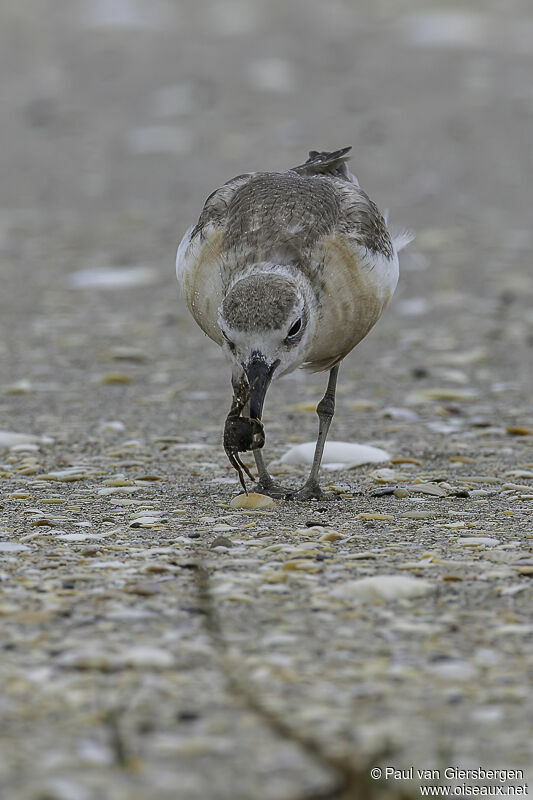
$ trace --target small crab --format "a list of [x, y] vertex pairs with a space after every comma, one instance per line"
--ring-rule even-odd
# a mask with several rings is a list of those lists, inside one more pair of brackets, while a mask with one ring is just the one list
[[248, 403], [253, 385], [249, 386], [244, 372], [238, 386], [234, 390], [231, 407], [225, 422], [223, 441], [224, 447], [229, 460], [238, 473], [240, 482], [246, 494], [248, 494], [244, 478], [243, 471], [254, 482], [254, 478], [248, 467], [241, 460], [239, 453], [252, 451], [263, 447], [265, 440], [264, 427], [259, 419], [241, 416], [242, 411]]

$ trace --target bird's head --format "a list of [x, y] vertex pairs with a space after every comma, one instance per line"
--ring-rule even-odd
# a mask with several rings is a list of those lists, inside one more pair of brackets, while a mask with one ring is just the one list
[[256, 272], [237, 281], [227, 293], [219, 310], [218, 322], [223, 338], [223, 348], [233, 367], [234, 382], [239, 380], [243, 370], [251, 387], [250, 406], [250, 417], [260, 419], [265, 395], [273, 376], [292, 371], [303, 363], [311, 331], [309, 307], [305, 289], [289, 276], [269, 271], [264, 273]]

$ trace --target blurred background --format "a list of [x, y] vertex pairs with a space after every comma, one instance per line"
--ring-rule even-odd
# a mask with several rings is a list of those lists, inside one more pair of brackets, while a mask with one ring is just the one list
[[475, 237], [485, 249], [479, 264], [463, 264], [466, 275], [487, 270], [506, 253], [529, 246], [530, 215], [533, 19], [528, 0], [448, 3], [395, 0], [352, 2], [209, 0], [83, 0], [17, 3], [2, 1], [0, 40], [2, 148], [0, 154], [3, 247], [10, 247], [12, 233], [24, 226], [30, 234], [56, 231], [56, 236], [77, 241], [81, 257], [152, 264], [165, 271], [181, 232], [198, 213], [206, 194], [230, 176], [253, 169], [282, 170], [303, 160], [308, 149], [353, 145], [353, 167], [365, 187], [402, 223], [423, 232], [426, 228], [454, 229], [450, 248]]
[[[504, 426], [528, 424], [526, 406], [532, 399], [533, 4], [526, 0], [0, 0], [0, 429], [51, 437], [40, 452], [5, 455], [12, 493], [23, 481], [28, 494], [6, 503], [6, 530], [26, 535], [22, 510], [40, 502], [44, 483], [31, 485], [32, 475], [84, 462], [108, 477], [118, 471], [151, 472], [166, 478], [154, 488], [153, 501], [169, 509], [184, 501], [197, 523], [196, 503], [213, 514], [212, 497], [224, 502], [237, 487], [219, 442], [230, 399], [229, 370], [218, 350], [196, 327], [178, 296], [174, 272], [175, 249], [186, 228], [197, 219], [207, 194], [234, 175], [255, 170], [284, 170], [305, 160], [308, 151], [353, 146], [351, 170], [395, 225], [413, 230], [418, 238], [401, 256], [401, 279], [395, 298], [374, 332], [343, 365], [333, 438], [382, 443], [441, 471], [453, 483], [447, 453], [476, 453], [492, 475], [519, 462]], [[34, 551], [37, 579], [16, 602], [42, 611], [47, 590], [55, 616], [20, 619], [30, 643], [21, 647], [18, 618], [9, 617], [10, 648], [0, 706], [10, 718], [3, 731], [12, 750], [0, 765], [10, 777], [11, 798], [103, 798], [65, 784], [47, 794], [15, 792], [21, 774], [57, 773], [83, 762], [95, 783], [113, 761], [104, 746], [81, 745], [69, 765], [65, 757], [80, 730], [93, 730], [86, 710], [112, 706], [123, 685], [160, 725], [190, 724], [189, 697], [205, 705], [205, 720], [219, 706], [222, 681], [194, 640], [190, 660], [164, 687], [150, 668], [123, 679], [121, 673], [75, 678], [48, 663], [66, 648], [76, 649], [91, 630], [93, 647], [131, 635], [174, 646], [172, 618], [164, 630], [165, 605], [155, 629], [149, 617], [104, 617], [66, 629], [75, 593], [70, 576], [90, 568], [54, 543], [49, 555], [66, 565], [65, 582], [40, 584], [46, 550]], [[480, 747], [522, 765], [531, 758], [524, 662], [509, 645], [503, 668], [495, 655], [494, 704], [521, 688], [504, 712], [475, 714], [446, 684], [446, 702], [416, 675], [401, 693], [386, 673], [380, 707], [370, 689], [365, 710], [370, 730], [377, 714], [407, 738], [407, 765], [426, 746], [429, 765], [441, 730], [478, 764]], [[306, 400], [311, 412], [324, 387], [324, 377], [295, 373], [272, 387], [265, 413], [271, 455], [279, 455], [290, 440], [312, 439], [316, 434], [315, 415], [291, 407]], [[252, 742], [228, 755], [224, 708], [214, 722], [230, 760], [215, 796], [249, 798], [249, 766], [259, 784], [285, 756]], [[77, 524], [124, 524], [127, 537], [133, 537], [126, 513], [82, 481], [51, 486], [73, 504]], [[177, 798], [175, 752], [162, 734], [150, 740], [155, 754], [144, 788], [123, 790], [118, 777], [112, 798], [144, 798], [159, 779], [161, 797]], [[92, 568], [82, 592], [100, 592], [114, 615], [121, 599], [118, 576], [132, 564], [130, 553], [112, 582]], [[224, 623], [238, 631], [244, 648], [272, 621], [253, 624], [236, 603]], [[196, 769], [182, 797], [207, 798], [201, 778], [221, 774]], [[174, 681], [182, 681], [184, 719], [169, 718]], [[495, 596], [483, 595], [476, 624], [480, 643]], [[355, 686], [347, 672], [345, 687], [322, 695], [341, 714], [345, 693]], [[319, 671], [310, 636], [303, 636], [294, 652]], [[167, 442], [197, 442], [205, 450], [192, 462]], [[335, 740], [335, 725], [321, 715], [325, 741]], [[467, 628], [460, 651], [466, 660], [474, 637]], [[308, 606], [304, 601], [280, 616], [285, 623]], [[520, 464], [532, 466], [526, 430]], [[194, 629], [189, 589], [182, 612]], [[469, 673], [474, 693], [484, 687], [475, 668]], [[476, 583], [464, 605], [479, 608]], [[52, 724], [58, 752], [45, 749]], [[310, 613], [300, 632], [313, 631], [316, 618]], [[304, 685], [311, 703], [318, 675]], [[293, 797], [282, 784], [268, 796]], [[32, 578], [22, 569], [17, 592]], [[158, 603], [140, 592], [133, 603]], [[107, 450], [115, 440], [127, 441], [122, 450]], [[328, 621], [323, 632], [327, 654], [331, 629]], [[510, 596], [501, 600], [502, 613], [515, 602]], [[309, 777], [300, 763], [299, 786]], [[350, 473], [352, 490], [363, 479]], [[242, 776], [240, 795], [231, 781]], [[342, 723], [351, 736], [353, 717]], [[136, 544], [148, 548], [148, 532]], [[421, 664], [432, 650], [420, 648]], [[184, 770], [191, 756], [182, 748]], [[184, 645], [174, 647], [179, 662]]]
[[[237, 173], [256, 170], [283, 170], [303, 161], [308, 150], [353, 146], [352, 170], [380, 207], [390, 209], [392, 222], [416, 231], [418, 241], [402, 258], [403, 276], [396, 299], [426, 296], [402, 307], [406, 315], [422, 317], [431, 311], [430, 291], [470, 291], [507, 305], [531, 293], [531, 189], [533, 94], [533, 16], [529, 0], [451, 3], [408, 0], [347, 1], [282, 0], [69, 0], [14, 2], [2, 0], [0, 34], [1, 127], [0, 182], [1, 313], [4, 324], [2, 358], [4, 382], [52, 380], [51, 364], [62, 349], [57, 368], [91, 368], [95, 355], [93, 346], [81, 347], [84, 335], [136, 338], [157, 319], [171, 326], [177, 313], [182, 335], [203, 346], [215, 383], [220, 361], [216, 347], [200, 337], [178, 304], [172, 266], [177, 243], [213, 189]], [[113, 289], [116, 282], [127, 291], [74, 294], [68, 290]], [[175, 354], [175, 327], [159, 340]], [[523, 365], [524, 329], [512, 342]], [[122, 329], [115, 314], [127, 313]]]

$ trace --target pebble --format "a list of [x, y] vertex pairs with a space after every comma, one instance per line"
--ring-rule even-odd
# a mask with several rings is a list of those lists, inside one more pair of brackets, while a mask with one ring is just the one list
[[357, 599], [363, 602], [374, 602], [416, 598], [429, 594], [435, 589], [434, 584], [425, 580], [401, 575], [390, 575], [386, 574], [346, 581], [331, 591], [331, 596], [341, 598]]
[[126, 288], [151, 285], [157, 279], [157, 273], [150, 267], [129, 267], [113, 268], [101, 267], [103, 268], [84, 269], [70, 274], [66, 280], [67, 287], [72, 290], [121, 290]]
[[[285, 572], [301, 571], [313, 573], [317, 573], [322, 571], [322, 566], [313, 559], [312, 561], [306, 560], [302, 558], [295, 558], [285, 562], [282, 566], [282, 570]], [[310, 554], [308, 558], [312, 557]]]
[[13, 445], [9, 448], [11, 453], [17, 453], [34, 452], [39, 451], [40, 448], [38, 444], [27, 442], [29, 443], [21, 443]]
[[418, 493], [426, 494], [431, 496], [440, 497], [444, 497], [448, 494], [445, 488], [438, 484], [432, 483], [423, 483], [409, 486], [410, 491]]
[[533, 471], [529, 470], [519, 469], [511, 470], [505, 473], [505, 477], [526, 478], [533, 479]]
[[102, 649], [93, 648], [85, 650], [71, 651], [61, 654], [57, 660], [57, 664], [61, 667], [69, 669], [109, 671], [121, 670], [129, 667], [143, 669], [171, 669], [175, 664], [173, 656], [167, 651], [157, 647], [138, 645], [120, 652], [113, 652]]
[[95, 740], [83, 739], [77, 747], [77, 754], [81, 760], [92, 765], [112, 766], [115, 760], [114, 754], [111, 748]]
[[100, 554], [101, 556], [101, 551], [98, 546], [90, 546], [86, 547], [81, 550], [81, 554], [86, 557], [92, 557]]
[[419, 420], [419, 415], [409, 409], [405, 408], [401, 408], [393, 407], [389, 406], [384, 409], [382, 413], [383, 417], [395, 420], [402, 421], [408, 421], [413, 422]]
[[4, 541], [0, 541], [0, 552], [5, 553], [25, 552], [31, 550], [27, 545], [21, 544], [17, 542]]
[[125, 479], [124, 475], [120, 474], [116, 476], [105, 480], [103, 482], [105, 486], [113, 487], [126, 486], [130, 486], [134, 484], [131, 480]]
[[149, 528], [155, 525], [160, 525], [163, 521], [160, 516], [142, 516], [138, 517], [131, 522], [129, 527], [134, 528]]
[[458, 538], [458, 544], [466, 546], [476, 547], [485, 545], [488, 546], [492, 546], [500, 544], [500, 540], [492, 537], [477, 536], [465, 537]]
[[69, 542], [78, 542], [90, 540], [98, 540], [106, 537], [108, 534], [80, 533], [71, 533], [57, 532], [57, 535], [54, 531], [50, 531], [50, 533], [54, 533], [56, 539], [63, 541]]
[[343, 538], [342, 534], [336, 531], [327, 531], [321, 535], [318, 540], [320, 542], [333, 542]]
[[363, 551], [356, 553], [351, 553], [344, 556], [343, 557], [347, 562], [352, 561], [367, 560], [371, 559], [375, 559], [379, 556], [375, 553], [370, 551]]
[[125, 431], [125, 427], [124, 423], [118, 420], [102, 421], [98, 426], [98, 431], [103, 434], [110, 434], [121, 433]]
[[18, 433], [4, 430], [0, 430], [0, 450], [9, 449], [20, 445], [29, 444], [35, 444], [39, 442], [39, 437], [29, 434]]
[[154, 581], [147, 582], [141, 582], [135, 583], [127, 587], [126, 590], [128, 593], [143, 596], [152, 596], [157, 594], [161, 592], [161, 588], [160, 584]]
[[114, 346], [109, 351], [110, 359], [118, 361], [128, 361], [142, 363], [148, 360], [146, 353], [138, 348], [127, 346]]
[[30, 394], [33, 390], [33, 385], [30, 380], [26, 379], [22, 379], [16, 382], [6, 385], [3, 390], [3, 393], [7, 395], [21, 395]]
[[91, 470], [84, 467], [71, 467], [66, 469], [50, 472], [39, 476], [40, 480], [48, 481], [69, 482], [73, 482], [83, 480], [83, 479], [92, 477], [97, 474], [95, 470]]
[[477, 708], [472, 711], [471, 717], [474, 722], [482, 725], [489, 724], [497, 724], [503, 717], [503, 709], [497, 706], [486, 706], [484, 707]]
[[211, 544], [211, 548], [222, 547], [226, 548], [230, 548], [233, 546], [233, 542], [225, 536], [217, 536]]
[[370, 472], [369, 475], [375, 482], [382, 483], [394, 482], [395, 481], [401, 479], [402, 476], [396, 470], [389, 468], [384, 468], [376, 470]]
[[408, 497], [409, 495], [409, 491], [404, 488], [399, 487], [395, 489], [393, 493], [396, 498], [399, 499], [404, 499]]
[[98, 496], [107, 496], [119, 494], [120, 495], [126, 495], [133, 494], [140, 491], [140, 487], [134, 486], [120, 486], [116, 487], [108, 487], [98, 490]]
[[466, 661], [459, 659], [444, 659], [428, 666], [427, 671], [439, 678], [446, 680], [471, 680], [477, 677], [478, 671], [475, 666]]

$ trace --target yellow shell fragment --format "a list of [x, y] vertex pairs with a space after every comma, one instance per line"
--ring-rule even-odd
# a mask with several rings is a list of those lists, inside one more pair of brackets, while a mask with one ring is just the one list
[[241, 494], [233, 498], [230, 502], [230, 506], [234, 508], [243, 508], [250, 509], [271, 507], [275, 505], [275, 501], [269, 496], [257, 493], [251, 493], [247, 494]]
[[317, 404], [312, 402], [304, 403], [295, 404], [290, 406], [289, 409], [290, 411], [301, 412], [315, 412], [316, 410]]
[[336, 531], [328, 531], [320, 536], [318, 540], [320, 542], [327, 542], [336, 541], [343, 538], [341, 534]]
[[533, 435], [533, 428], [528, 427], [521, 425], [510, 425], [506, 427], [506, 432], [511, 435], [520, 436], [524, 436]]
[[124, 373], [116, 372], [110, 372], [99, 377], [97, 382], [102, 385], [117, 384], [129, 384], [132, 380], [131, 376]]

